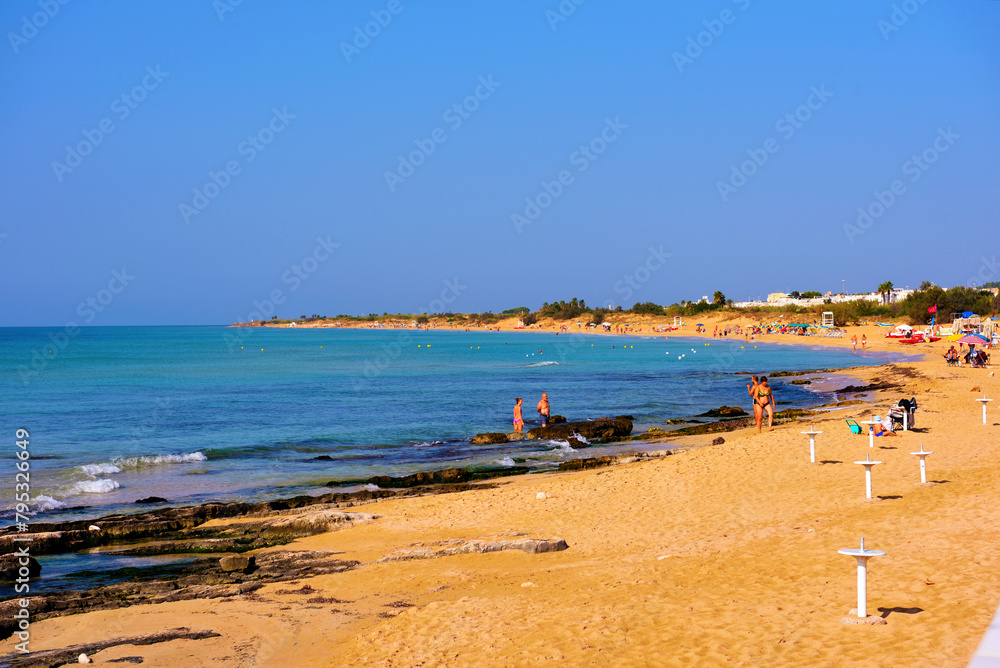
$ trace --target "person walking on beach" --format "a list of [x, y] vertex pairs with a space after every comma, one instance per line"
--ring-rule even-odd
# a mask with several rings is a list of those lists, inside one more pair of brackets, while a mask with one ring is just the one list
[[852, 345], [852, 352], [856, 352], [856, 349], [858, 341], [856, 335], [853, 335], [851, 339]]
[[540, 416], [541, 427], [547, 427], [550, 413], [550, 406], [547, 393], [542, 393], [541, 398], [537, 405], [536, 409]]
[[762, 376], [754, 389], [755, 412], [755, 416], [758, 432], [761, 433], [763, 414], [765, 411], [768, 416], [768, 423], [769, 431], [773, 431], [774, 403], [774, 398], [773, 391], [768, 383], [767, 377]]
[[523, 398], [516, 398], [516, 403], [513, 409], [513, 427], [516, 432], [522, 432], [524, 424], [522, 414], [522, 410]]
[[866, 346], [867, 340], [866, 335], [863, 335], [861, 340], [863, 352], [866, 350]]

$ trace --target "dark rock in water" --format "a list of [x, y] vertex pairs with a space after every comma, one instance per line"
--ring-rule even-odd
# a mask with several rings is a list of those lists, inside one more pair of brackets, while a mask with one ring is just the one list
[[584, 422], [574, 422], [530, 429], [526, 434], [527, 438], [532, 439], [566, 440], [577, 435], [581, 436], [589, 441], [600, 440], [614, 440], [627, 436], [631, 433], [633, 425], [631, 416], [619, 416], [613, 419], [607, 418]]
[[148, 497], [136, 500], [134, 503], [139, 504], [148, 504], [169, 503], [168, 500], [161, 497], [153, 496]]
[[561, 415], [551, 415], [548, 420], [549, 424], [562, 424], [567, 422], [566, 418]]
[[524, 436], [523, 432], [515, 432], [517, 431], [506, 434], [508, 441], [516, 441], [523, 440]]
[[[10, 552], [10, 554], [0, 555], [0, 581], [5, 582], [14, 582], [19, 576], [19, 569], [23, 567], [19, 560], [24, 558]], [[39, 562], [32, 557], [27, 557], [28, 565], [27, 563], [28, 575], [32, 578], [37, 577], [41, 571], [41, 566]], [[26, 543], [21, 545], [30, 545]]]
[[472, 445], [487, 444], [500, 444], [508, 442], [508, 436], [504, 433], [495, 432], [493, 433], [484, 433], [475, 435], [470, 441]]
[[321, 455], [316, 457], [315, 458], [314, 456], [313, 461], [331, 461], [334, 459], [329, 455]]
[[731, 407], [724, 405], [717, 409], [713, 409], [698, 415], [696, 417], [730, 418], [735, 418], [749, 415], [741, 407]]
[[713, 438], [712, 445], [720, 445], [725, 443], [725, 439], [721, 437], [718, 437], [714, 439]]
[[801, 385], [807, 385], [812, 383], [812, 381], [811, 380], [801, 379], [798, 379], [790, 381], [790, 384]]
[[377, 485], [382, 488], [404, 488], [427, 485], [462, 483], [528, 473], [530, 469], [526, 467], [503, 467], [495, 469], [472, 470], [457, 468], [428, 472], [422, 472], [402, 477], [376, 476], [368, 479], [368, 483]]
[[579, 449], [584, 448], [589, 446], [589, 443], [582, 441], [575, 437], [572, 436], [566, 439], [570, 447], [574, 449]]
[[236, 555], [223, 557], [219, 561], [219, 566], [223, 572], [239, 572], [248, 573], [255, 569], [255, 557], [252, 555]]

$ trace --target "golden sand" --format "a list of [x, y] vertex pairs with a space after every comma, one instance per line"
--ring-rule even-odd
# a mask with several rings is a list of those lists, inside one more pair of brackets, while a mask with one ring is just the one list
[[[108, 649], [92, 657], [98, 663], [125, 656], [144, 656], [144, 666], [422, 666], [537, 665], [962, 666], [970, 659], [1000, 599], [998, 425], [996, 409], [985, 427], [973, 386], [1000, 400], [997, 381], [987, 369], [947, 368], [940, 358], [945, 342], [906, 347], [882, 338], [885, 330], [851, 327], [845, 340], [768, 336], [758, 341], [848, 346], [850, 335], [867, 333], [871, 349], [933, 353], [912, 364], [851, 370], [853, 378], [899, 381], [905, 387], [879, 396], [881, 407], [902, 397], [918, 397], [917, 430], [879, 439], [873, 452], [866, 436], [851, 436], [843, 418], [869, 416], [868, 406], [854, 406], [757, 435], [752, 429], [723, 434], [725, 444], [705, 447], [714, 435], [679, 439], [685, 451], [658, 460], [582, 472], [536, 475], [505, 480], [495, 488], [369, 504], [363, 510], [384, 516], [375, 522], [301, 540], [278, 549], [333, 549], [365, 564], [355, 571], [269, 586], [238, 600], [190, 601], [97, 612], [36, 622], [31, 626], [33, 650], [183, 626], [220, 632], [220, 638]], [[554, 553], [503, 552], [384, 563], [372, 562], [414, 543], [497, 537], [514, 533], [566, 539], [570, 549]], [[868, 611], [886, 618], [883, 626], [847, 626], [840, 621], [855, 604], [855, 561], [836, 550], [856, 546], [863, 535], [867, 547], [888, 553], [869, 562]], [[875, 502], [865, 502], [863, 468], [853, 463], [869, 454], [885, 463], [873, 470]], [[307, 603], [308, 595], [274, 593], [306, 584], [338, 602]], [[927, 461], [930, 486], [919, 486], [919, 444], [935, 452]], [[817, 465], [808, 464], [807, 423], [824, 432], [817, 438]]]

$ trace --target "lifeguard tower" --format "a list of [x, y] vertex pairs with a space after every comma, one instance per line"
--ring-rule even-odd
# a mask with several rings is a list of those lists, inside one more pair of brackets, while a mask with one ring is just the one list
[[830, 327], [830, 328], [834, 327], [834, 313], [830, 311], [823, 311], [822, 314], [822, 319], [821, 323], [824, 328]]
[[678, 329], [682, 327], [683, 323], [682, 316], [676, 315], [674, 317], [673, 327], [674, 329]]

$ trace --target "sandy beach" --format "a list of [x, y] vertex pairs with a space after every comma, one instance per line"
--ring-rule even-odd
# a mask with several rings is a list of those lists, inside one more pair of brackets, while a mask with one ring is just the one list
[[[760, 435], [748, 429], [724, 434], [725, 443], [711, 446], [712, 435], [681, 437], [662, 444], [674, 453], [654, 460], [577, 472], [524, 476], [466, 492], [377, 502], [360, 507], [378, 520], [295, 541], [274, 550], [329, 550], [363, 565], [355, 570], [272, 585], [242, 596], [147, 605], [47, 619], [31, 624], [33, 651], [182, 627], [215, 632], [218, 637], [113, 647], [92, 655], [95, 664], [136, 655], [148, 666], [219, 666], [644, 665], [962, 666], [970, 659], [1000, 599], [999, 528], [994, 519], [1000, 500], [996, 408], [984, 427], [978, 396], [998, 397], [998, 384], [990, 369], [948, 368], [941, 358], [946, 342], [905, 347], [884, 338], [885, 328], [848, 326], [844, 339], [763, 335], [756, 342], [850, 347], [849, 337], [867, 335], [870, 350], [924, 355], [919, 361], [846, 371], [851, 378], [895, 385], [874, 395], [875, 402], [817, 414]], [[863, 419], [910, 395], [918, 399], [917, 429], [874, 441], [851, 434], [843, 419]], [[863, 535], [867, 547], [888, 553], [870, 563], [868, 610], [885, 619], [885, 626], [848, 625], [841, 622], [855, 604], [855, 562], [836, 550], [855, 547]], [[429, 553], [474, 541], [514, 541], [524, 538], [566, 540], [567, 550], [534, 554], [519, 550], [427, 557]], [[863, 467], [852, 463], [869, 455], [885, 463], [874, 468], [874, 501], [865, 500]], [[817, 439], [817, 465], [809, 464], [808, 439], [799, 433], [811, 425], [824, 432]], [[916, 451], [922, 445], [935, 453], [927, 461], [929, 486], [921, 486]], [[719, 318], [703, 317], [709, 339]], [[696, 336], [690, 325], [676, 335]]]

